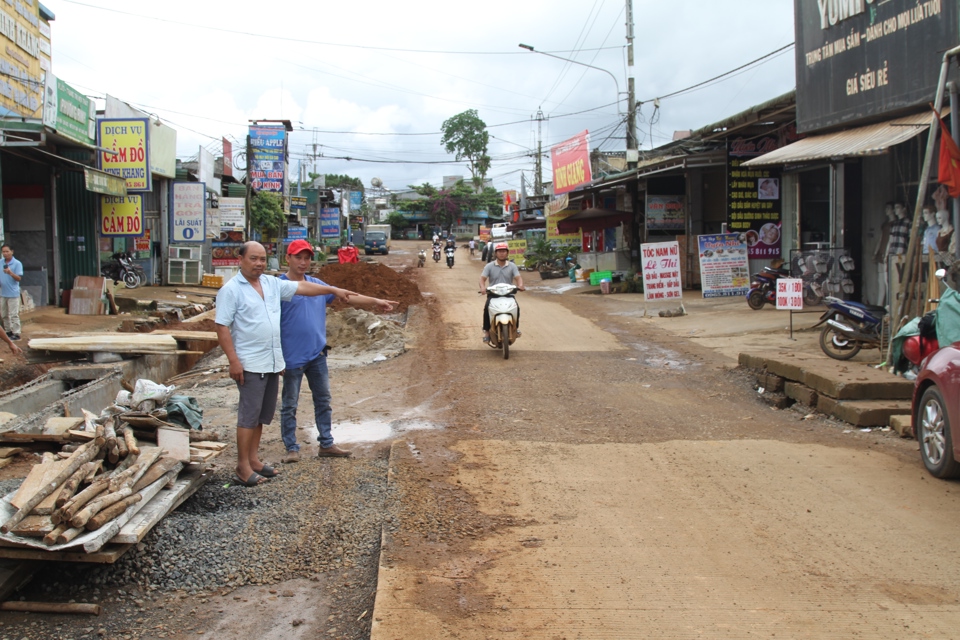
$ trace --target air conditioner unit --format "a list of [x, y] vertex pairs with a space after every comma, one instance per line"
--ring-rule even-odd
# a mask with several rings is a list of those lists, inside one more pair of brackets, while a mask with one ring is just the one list
[[170, 259], [201, 260], [201, 247], [195, 246], [182, 246], [170, 245], [168, 251], [168, 256]]

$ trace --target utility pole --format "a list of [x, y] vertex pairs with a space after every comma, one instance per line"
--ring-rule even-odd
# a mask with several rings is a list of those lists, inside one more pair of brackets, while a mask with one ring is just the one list
[[535, 180], [534, 189], [536, 196], [543, 196], [542, 165], [542, 124], [544, 117], [542, 110], [539, 108], [536, 116], [537, 124], [537, 148]]
[[[639, 159], [636, 124], [636, 109], [633, 42], [634, 38], [634, 28], [632, 0], [625, 0], [628, 77], [627, 140], [626, 158], [628, 170], [635, 171], [637, 167]], [[630, 259], [632, 268], [640, 269], [640, 246], [646, 238], [645, 220], [641, 214], [641, 205], [639, 201], [639, 180], [635, 175], [635, 179], [627, 183], [630, 204], [633, 214], [633, 222], [630, 241], [631, 248]]]

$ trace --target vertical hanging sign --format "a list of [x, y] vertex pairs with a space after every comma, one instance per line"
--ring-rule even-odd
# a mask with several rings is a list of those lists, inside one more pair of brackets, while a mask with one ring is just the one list
[[149, 162], [149, 134], [148, 119], [102, 119], [97, 121], [97, 146], [101, 148], [97, 152], [97, 168], [122, 178], [127, 182], [127, 192], [146, 192], [152, 190], [152, 178]]
[[173, 182], [170, 199], [171, 231], [170, 241], [177, 243], [197, 243], [205, 241], [205, 183], [193, 182]]

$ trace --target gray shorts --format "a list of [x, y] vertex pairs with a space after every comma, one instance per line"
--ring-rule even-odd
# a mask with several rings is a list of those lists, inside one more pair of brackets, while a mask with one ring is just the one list
[[255, 428], [261, 424], [269, 424], [272, 420], [276, 411], [280, 373], [256, 373], [244, 371], [244, 384], [237, 383], [239, 391], [239, 400], [237, 426], [241, 428]]

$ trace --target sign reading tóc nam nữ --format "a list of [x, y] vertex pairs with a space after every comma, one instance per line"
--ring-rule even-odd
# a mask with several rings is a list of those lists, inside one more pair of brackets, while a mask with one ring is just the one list
[[143, 212], [141, 195], [129, 195], [127, 196], [101, 196], [101, 206], [100, 235], [104, 237], [125, 236], [141, 236], [143, 232]]
[[205, 184], [201, 182], [173, 182], [170, 199], [171, 227], [171, 242], [187, 242], [196, 243], [205, 241]]
[[641, 261], [644, 289], [645, 301], [682, 300], [682, 294], [679, 245], [677, 241], [641, 244]]
[[102, 119], [97, 121], [97, 145], [101, 148], [97, 154], [98, 169], [118, 176], [126, 180], [128, 192], [143, 192], [152, 190], [152, 176], [149, 163], [149, 119]]
[[557, 195], [571, 191], [580, 185], [592, 182], [592, 176], [589, 155], [589, 132], [585, 130], [575, 136], [551, 148], [551, 159], [554, 181], [554, 194]]
[[776, 298], [776, 308], [787, 310], [803, 310], [803, 280], [800, 278], [779, 278], [776, 282], [777, 287]]

